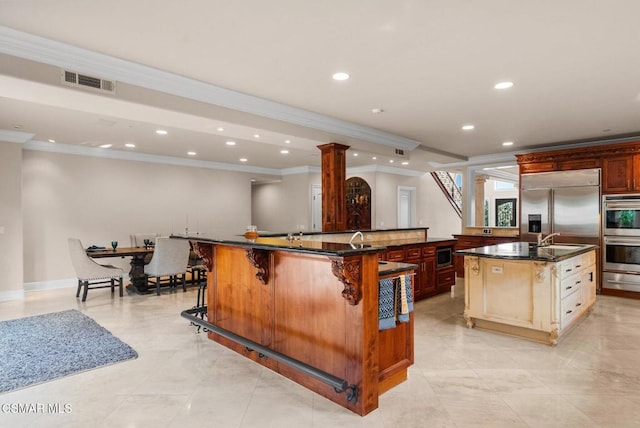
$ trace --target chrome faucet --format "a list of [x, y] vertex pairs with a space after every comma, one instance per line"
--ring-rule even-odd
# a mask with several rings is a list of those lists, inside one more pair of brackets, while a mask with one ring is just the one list
[[356, 231], [352, 236], [350, 239], [349, 244], [353, 244], [352, 243], [355, 238], [355, 237], [359, 235], [361, 239], [361, 242], [364, 241], [364, 237], [361, 231]]
[[550, 245], [550, 241], [552, 237], [561, 235], [559, 234], [561, 233], [554, 233], [550, 234], [544, 238], [542, 238], [542, 233], [539, 233], [537, 237], [538, 239], [538, 246], [542, 247]]

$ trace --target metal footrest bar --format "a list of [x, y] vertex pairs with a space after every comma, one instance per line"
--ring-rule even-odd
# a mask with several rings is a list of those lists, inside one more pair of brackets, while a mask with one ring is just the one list
[[210, 323], [197, 316], [207, 312], [207, 306], [203, 306], [182, 311], [181, 316], [192, 323], [242, 345], [248, 350], [258, 352], [260, 356], [268, 357], [294, 368], [320, 381], [333, 387], [337, 393], [347, 392], [346, 400], [353, 403], [357, 402], [358, 396], [358, 385], [350, 384], [345, 380], [337, 377], [324, 371], [271, 349], [244, 337]]

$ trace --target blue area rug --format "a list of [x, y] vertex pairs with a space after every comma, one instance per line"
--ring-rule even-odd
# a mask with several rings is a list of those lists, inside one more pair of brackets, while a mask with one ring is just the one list
[[137, 357], [137, 353], [131, 348], [93, 320], [75, 309], [59, 312], [0, 322], [0, 393], [28, 386]]

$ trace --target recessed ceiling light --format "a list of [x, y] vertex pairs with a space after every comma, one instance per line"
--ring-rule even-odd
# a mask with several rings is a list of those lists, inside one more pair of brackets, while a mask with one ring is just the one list
[[220, 127], [216, 129], [218, 130], [216, 131], [223, 132], [224, 130], [224, 128]]
[[389, 163], [394, 163], [394, 161], [395, 160], [391, 159], [390, 158]]
[[372, 114], [379, 114], [384, 112], [384, 110], [380, 108], [373, 108], [371, 111]]
[[246, 162], [249, 160], [246, 158], [240, 158], [240, 160], [239, 158], [240, 162]]
[[135, 144], [131, 143], [126, 143], [125, 146], [129, 148], [135, 148], [136, 146]]
[[250, 179], [251, 182], [255, 182], [258, 180], [251, 178], [253, 179]]
[[193, 151], [190, 151], [186, 153], [190, 156], [196, 156], [197, 154], [197, 153]]
[[108, 148], [112, 147], [112, 144], [103, 144], [98, 147], [102, 148]]
[[332, 75], [332, 78], [337, 81], [342, 81], [346, 80], [350, 78], [350, 76], [348, 73], [344, 72], [337, 72]]
[[288, 154], [289, 152], [288, 150], [284, 149], [279, 152], [282, 154]]
[[409, 165], [409, 162], [408, 161], [404, 161], [403, 160], [402, 165]]
[[473, 125], [464, 125], [463, 127], [462, 125], [462, 130], [472, 130], [476, 127]]
[[374, 156], [373, 158], [372, 156], [372, 160], [376, 160], [378, 158]]
[[14, 127], [12, 128], [17, 129], [21, 129], [22, 127], [22, 125], [16, 124], [12, 126]]
[[353, 156], [356, 157], [358, 156], [358, 153], [353, 153]]
[[286, 144], [290, 144], [292, 142], [290, 140], [286, 140], [284, 141]]
[[231, 146], [237, 145], [236, 144], [236, 142], [234, 141], [228, 141], [227, 140], [226, 145]]
[[257, 134], [252, 135], [255, 137], [253, 138], [260, 138], [260, 136], [261, 135]]
[[57, 142], [53, 139], [48, 139], [48, 142], [53, 143]]
[[168, 133], [167, 131], [162, 129], [159, 129], [155, 131], [158, 135], [167, 135]]
[[513, 82], [508, 81], [504, 81], [496, 84], [494, 86], [495, 89], [507, 89], [512, 87], [513, 86]]
[[506, 141], [501, 144], [504, 146], [512, 146], [514, 143], [511, 141]]

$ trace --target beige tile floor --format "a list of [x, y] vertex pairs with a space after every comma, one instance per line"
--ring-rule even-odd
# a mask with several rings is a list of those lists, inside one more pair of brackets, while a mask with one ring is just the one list
[[0, 404], [19, 403], [68, 404], [72, 408], [69, 414], [19, 414], [0, 412], [0, 426], [5, 427], [275, 427], [584, 427], [639, 427], [640, 421], [640, 301], [598, 296], [595, 310], [555, 348], [490, 332], [466, 329], [463, 317], [463, 286], [458, 284], [455, 299], [447, 294], [417, 303], [415, 365], [410, 368], [408, 381], [380, 397], [379, 409], [364, 417], [360, 417], [208, 340], [178, 314], [193, 305], [196, 298], [195, 290], [170, 294], [112, 298], [107, 290], [92, 290], [85, 305], [74, 298], [74, 290], [66, 289], [28, 293], [24, 301], [0, 302], [0, 319], [4, 320], [74, 308], [81, 310], [137, 350], [140, 358], [0, 395]]

